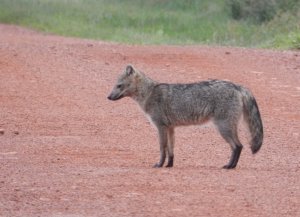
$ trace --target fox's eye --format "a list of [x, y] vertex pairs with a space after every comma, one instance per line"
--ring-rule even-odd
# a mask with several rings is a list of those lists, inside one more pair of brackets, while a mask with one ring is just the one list
[[116, 88], [121, 88], [123, 86], [120, 84], [116, 86], [118, 87]]

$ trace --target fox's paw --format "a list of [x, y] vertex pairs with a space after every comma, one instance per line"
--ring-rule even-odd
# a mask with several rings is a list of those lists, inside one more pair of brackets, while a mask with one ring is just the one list
[[228, 164], [226, 165], [225, 166], [224, 164], [223, 169], [233, 169], [237, 166]]
[[170, 167], [168, 168], [173, 167], [174, 157], [174, 156], [170, 157], [169, 156], [168, 163], [166, 166], [166, 167]]
[[157, 163], [152, 167], [155, 168], [161, 168], [163, 165], [161, 163]]

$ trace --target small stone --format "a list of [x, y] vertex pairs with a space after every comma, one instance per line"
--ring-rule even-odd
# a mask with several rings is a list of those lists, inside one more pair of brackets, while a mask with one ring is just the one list
[[4, 135], [5, 131], [4, 129], [0, 129], [0, 135]]

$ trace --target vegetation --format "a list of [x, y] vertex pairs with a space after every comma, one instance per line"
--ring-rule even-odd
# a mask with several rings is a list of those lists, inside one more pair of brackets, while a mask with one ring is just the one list
[[213, 44], [255, 47], [300, 48], [300, 0], [185, 0], [107, 0], [0, 0], [0, 22], [21, 25], [43, 31], [62, 35], [114, 41], [126, 43], [153, 44]]

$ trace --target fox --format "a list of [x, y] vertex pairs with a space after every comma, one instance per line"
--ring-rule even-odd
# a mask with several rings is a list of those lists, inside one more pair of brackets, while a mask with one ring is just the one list
[[179, 83], [171, 84], [158, 82], [148, 77], [141, 71], [136, 69], [130, 63], [121, 74], [108, 97], [108, 99], [114, 101], [119, 100], [125, 97], [130, 97], [135, 101], [149, 118], [153, 125], [157, 128], [159, 140], [160, 154], [159, 162], [152, 167], [159, 168], [163, 166], [167, 157], [168, 159], [166, 167], [173, 167], [174, 161], [174, 145], [175, 141], [174, 134], [174, 129], [179, 126], [200, 125], [210, 121], [215, 125], [218, 131], [231, 148], [231, 154], [229, 162], [222, 167], [225, 169], [232, 169], [237, 166], [243, 146], [240, 141], [238, 135], [238, 124], [242, 116], [249, 129], [251, 138], [250, 145], [253, 154], [257, 153], [261, 148], [263, 140], [263, 126], [259, 109], [256, 100], [250, 90], [242, 86], [229, 81], [221, 80], [216, 79], [184, 84]]

